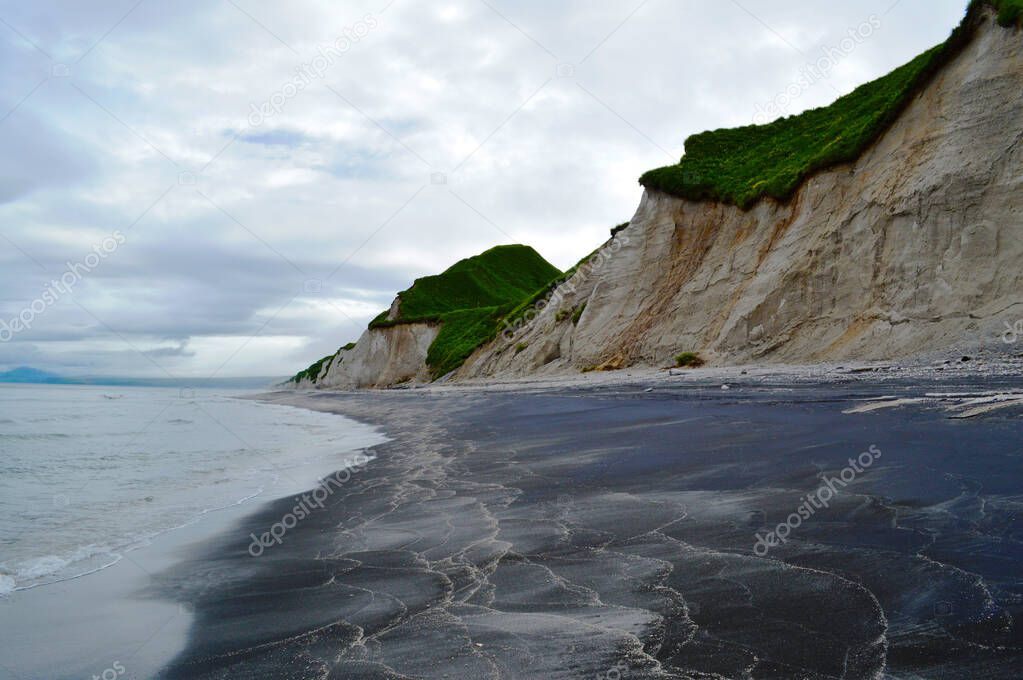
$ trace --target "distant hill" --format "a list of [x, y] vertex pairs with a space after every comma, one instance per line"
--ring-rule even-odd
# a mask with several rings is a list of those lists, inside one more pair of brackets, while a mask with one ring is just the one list
[[79, 384], [76, 380], [65, 378], [61, 376], [38, 369], [27, 367], [20, 367], [0, 373], [0, 383], [46, 384]]
[[141, 387], [190, 388], [241, 389], [257, 389], [268, 388], [280, 382], [280, 377], [252, 377], [205, 379], [199, 378], [161, 378], [93, 377], [70, 378], [31, 367], [19, 367], [14, 369], [0, 373], [0, 384], [90, 385], [97, 386]]

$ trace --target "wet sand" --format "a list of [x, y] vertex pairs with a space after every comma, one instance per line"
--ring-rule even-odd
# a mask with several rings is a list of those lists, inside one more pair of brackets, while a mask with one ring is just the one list
[[[187, 648], [161, 675], [165, 679], [262, 678], [847, 678], [1018, 678], [1023, 664], [1023, 522], [1023, 407], [1012, 406], [965, 419], [951, 417], [942, 394], [1023, 390], [1021, 379], [1005, 377], [977, 382], [852, 381], [823, 385], [738, 380], [722, 391], [720, 384], [621, 385], [522, 391], [416, 390], [369, 393], [279, 393], [264, 399], [338, 413], [381, 426], [392, 441], [373, 449], [376, 459], [334, 487], [322, 505], [297, 518], [298, 496], [271, 503], [157, 578], [156, 591], [195, 612]], [[254, 541], [290, 516], [296, 521], [274, 541], [253, 550]], [[917, 400], [856, 412], [879, 398]], [[765, 549], [757, 540], [772, 533], [786, 536]]]

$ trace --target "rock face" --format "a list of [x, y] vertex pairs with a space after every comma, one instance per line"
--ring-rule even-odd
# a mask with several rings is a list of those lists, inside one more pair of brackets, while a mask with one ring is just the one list
[[1023, 317], [1023, 34], [997, 26], [989, 13], [967, 49], [943, 69], [894, 124], [857, 162], [812, 176], [786, 205], [764, 199], [747, 211], [718, 203], [689, 201], [647, 191], [629, 227], [615, 236], [607, 249], [617, 250], [592, 272], [580, 271], [556, 292], [554, 301], [533, 322], [476, 352], [458, 373], [458, 377], [510, 376], [629, 365], [667, 365], [679, 351], [697, 351], [713, 363], [806, 363], [830, 360], [878, 360], [939, 351], [958, 345], [996, 345], [1005, 325]]
[[439, 332], [439, 326], [420, 323], [411, 323], [365, 331], [353, 349], [341, 351], [328, 365], [315, 386], [322, 388], [338, 388], [343, 389], [385, 387], [413, 380], [423, 382], [429, 381], [429, 371], [426, 363], [427, 351]]

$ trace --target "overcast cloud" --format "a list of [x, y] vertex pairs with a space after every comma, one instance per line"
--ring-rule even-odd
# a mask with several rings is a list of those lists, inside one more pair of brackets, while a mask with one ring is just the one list
[[[641, 193], [636, 180], [644, 170], [678, 161], [685, 136], [707, 129], [748, 124], [781, 92], [795, 93], [784, 113], [822, 105], [909, 60], [944, 39], [961, 16], [967, 0], [867, 0], [845, 3], [754, 0], [637, 0], [626, 2], [455, 0], [448, 2], [302, 0], [286, 3], [254, 0], [39, 2], [0, 4], [0, 320], [8, 321], [35, 303], [30, 329], [0, 337], [0, 369], [26, 364], [67, 374], [193, 377], [288, 374], [358, 337], [365, 324], [414, 279], [500, 243], [525, 242], [565, 269], [604, 240], [610, 227], [631, 217]], [[831, 47], [830, 77], [799, 83], [804, 65], [817, 62]], [[70, 263], [82, 265], [67, 293], [51, 293]], [[842, 39], [866, 24], [869, 35], [843, 50]], [[117, 231], [125, 240], [109, 253], [94, 251]]]

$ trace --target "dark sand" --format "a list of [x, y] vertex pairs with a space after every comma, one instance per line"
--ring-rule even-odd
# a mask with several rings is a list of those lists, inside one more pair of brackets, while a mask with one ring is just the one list
[[[858, 383], [827, 385], [684, 385], [672, 390], [620, 387], [530, 394], [415, 391], [357, 394], [277, 394], [267, 399], [342, 413], [382, 426], [393, 441], [373, 450], [378, 457], [258, 558], [248, 554], [252, 539], [280, 521], [296, 505], [292, 497], [272, 504], [158, 579], [159, 592], [196, 612], [188, 647], [162, 675], [167, 680], [274, 678], [706, 678], [809, 679], [813, 678], [1023, 678], [1023, 409], [1012, 408], [961, 421], [927, 403], [846, 416], [841, 412], [876, 396], [977, 389], [977, 385]], [[755, 533], [771, 531], [821, 487], [820, 474], [836, 475], [872, 445], [883, 454], [766, 556], [754, 554]], [[1020, 389], [1023, 380], [1004, 378], [997, 387]]]

